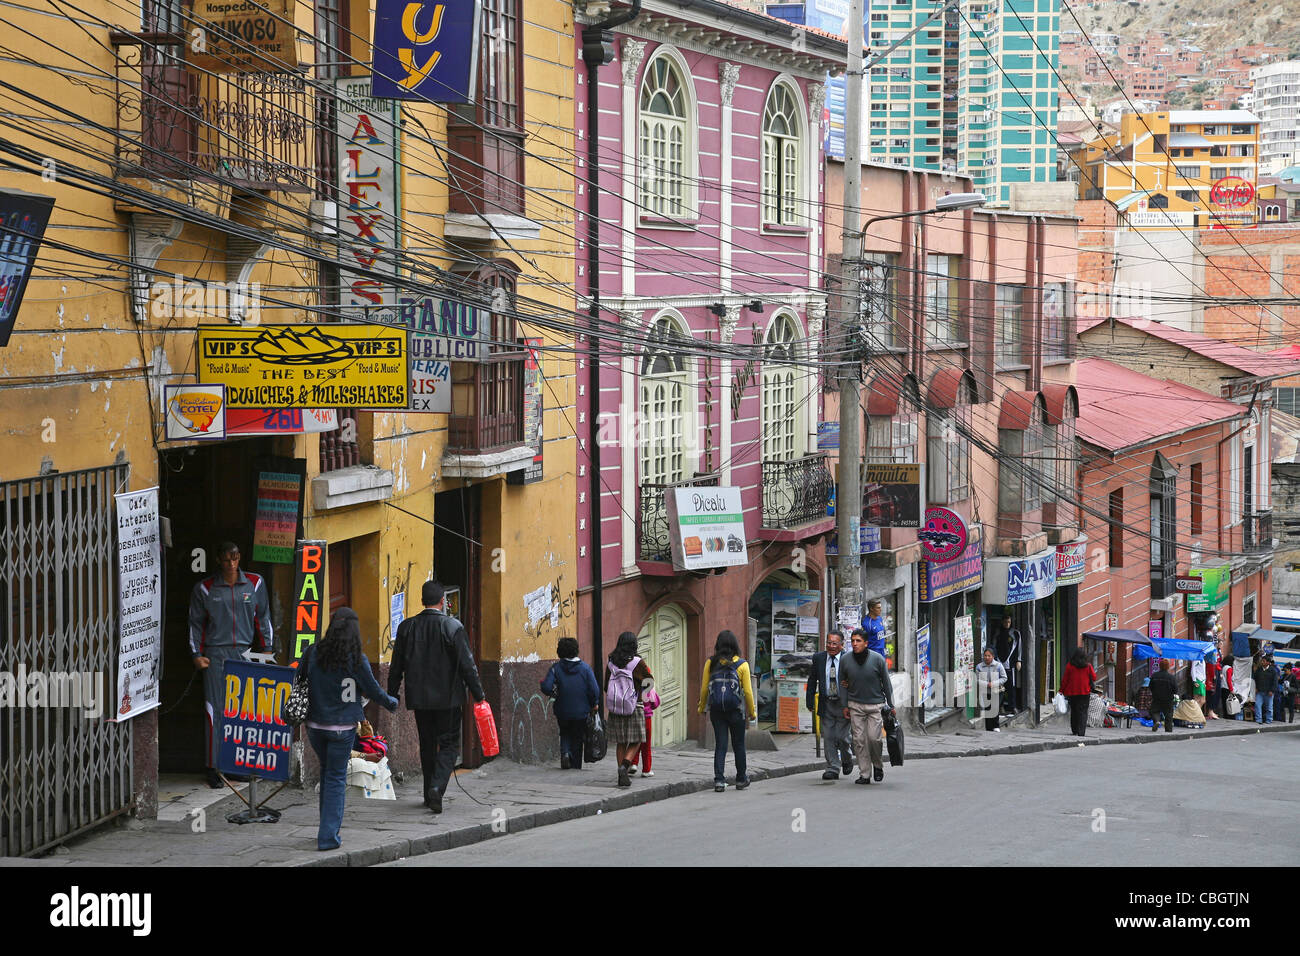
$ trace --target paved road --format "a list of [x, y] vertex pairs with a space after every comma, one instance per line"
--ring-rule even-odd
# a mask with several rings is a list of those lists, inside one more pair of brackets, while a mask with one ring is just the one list
[[499, 865], [536, 866], [606, 860], [621, 854], [629, 864], [672, 865], [915, 865], [1090, 864], [1112, 866], [1170, 866], [1295, 864], [1293, 843], [1259, 838], [1295, 822], [1295, 802], [1300, 783], [1300, 735], [1277, 734], [1143, 745], [1092, 747], [1026, 755], [926, 760], [887, 770], [883, 785], [824, 784], [815, 773], [757, 783], [744, 792], [701, 793], [489, 840], [480, 844], [396, 862], [396, 866]]

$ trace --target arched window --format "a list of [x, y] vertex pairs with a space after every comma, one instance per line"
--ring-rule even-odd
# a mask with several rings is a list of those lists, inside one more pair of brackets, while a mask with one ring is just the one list
[[772, 322], [765, 339], [762, 377], [763, 461], [789, 461], [801, 456], [803, 431], [799, 426], [801, 372], [794, 366], [798, 356], [798, 331], [794, 321], [788, 314], [780, 314]]
[[766, 223], [795, 226], [800, 196], [800, 114], [797, 97], [787, 84], [778, 81], [769, 93], [763, 121], [763, 219]]
[[687, 165], [691, 146], [688, 103], [685, 81], [674, 60], [665, 54], [653, 57], [646, 69], [642, 84], [639, 115], [640, 127], [639, 184], [640, 203], [645, 213], [671, 218], [683, 217], [688, 211]]
[[927, 437], [928, 443], [927, 466], [930, 501], [937, 504], [954, 504], [970, 498], [970, 436], [973, 425], [972, 407], [976, 402], [975, 387], [968, 377], [963, 376], [959, 384], [954, 405], [949, 409], [933, 408], [927, 417]]
[[641, 364], [639, 399], [642, 432], [639, 443], [641, 450], [641, 483], [645, 485], [670, 485], [688, 479], [686, 453], [689, 377], [684, 350], [690, 340], [678, 322], [670, 316], [660, 316], [651, 328]]
[[919, 390], [914, 379], [909, 375], [904, 377], [899, 389], [896, 411], [893, 415], [868, 415], [867, 437], [867, 461], [885, 463], [913, 463], [918, 461], [918, 408], [920, 404]]

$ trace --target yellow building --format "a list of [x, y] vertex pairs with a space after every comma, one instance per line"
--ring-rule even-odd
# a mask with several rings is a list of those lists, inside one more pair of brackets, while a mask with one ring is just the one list
[[[0, 532], [11, 574], [3, 599], [6, 667], [100, 673], [112, 699], [119, 641], [114, 493], [158, 487], [165, 575], [159, 706], [119, 724], [0, 707], [0, 733], [16, 727], [28, 750], [0, 758], [5, 807], [0, 813], [0, 855], [30, 853], [120, 812], [154, 813], [158, 773], [199, 771], [203, 763], [203, 695], [188, 654], [187, 609], [193, 585], [216, 570], [214, 545], [227, 538], [241, 545], [244, 567], [266, 577], [281, 661], [296, 648], [293, 566], [271, 546], [275, 535], [327, 543], [328, 610], [351, 605], [361, 618], [364, 651], [377, 666], [389, 660], [394, 606], [418, 612], [421, 582], [436, 577], [454, 590], [509, 757], [544, 760], [556, 746], [536, 685], [559, 636], [575, 636], [573, 298], [573, 27], [571, 6], [559, 0], [496, 0], [483, 12], [476, 107], [368, 99], [373, 12], [366, 3], [270, 1], [268, 16], [295, 27], [295, 43], [193, 52], [205, 5], [149, 4], [138, 21], [108, 0], [89, 0], [76, 30], [52, 9], [11, 10], [0, 43], [30, 59], [6, 64], [1, 108], [8, 128], [0, 190], [53, 197], [53, 214], [8, 346], [0, 349], [1, 486], [7, 511]], [[225, 384], [226, 438], [176, 437], [208, 425], [176, 416], [168, 433], [169, 400], [224, 375], [198, 351], [199, 327], [215, 338], [281, 336], [278, 327], [361, 325], [366, 339], [383, 338], [381, 323], [414, 325], [432, 302], [446, 352], [477, 356], [426, 368], [443, 396], [450, 385], [451, 412], [250, 407], [237, 375]], [[298, 527], [274, 527], [268, 472], [283, 477], [301, 509]], [[394, 766], [418, 765], [413, 723], [403, 716], [377, 727], [395, 741]], [[392, 238], [370, 234], [372, 211], [391, 217]], [[360, 155], [350, 155], [363, 113], [371, 123]], [[358, 219], [357, 195], [374, 200]]]
[[1122, 114], [1119, 129], [1082, 146], [1072, 154], [1081, 171], [1079, 199], [1087, 200], [1106, 199], [1117, 206], [1131, 228], [1173, 228], [1252, 224], [1255, 220], [1259, 120], [1248, 111], [1174, 111]]

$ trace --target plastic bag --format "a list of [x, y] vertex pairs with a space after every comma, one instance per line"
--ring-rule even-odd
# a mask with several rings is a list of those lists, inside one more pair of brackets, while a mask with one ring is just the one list
[[1068, 713], [1069, 707], [1068, 701], [1065, 695], [1057, 693], [1054, 700], [1055, 709], [1058, 714], [1064, 715]]
[[597, 712], [592, 712], [587, 719], [587, 727], [584, 745], [584, 762], [591, 763], [598, 762], [605, 756], [608, 746], [607, 736], [603, 722]]

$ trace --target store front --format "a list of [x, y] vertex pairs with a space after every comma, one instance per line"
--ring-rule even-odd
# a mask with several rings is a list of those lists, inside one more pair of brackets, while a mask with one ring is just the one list
[[748, 660], [752, 661], [758, 711], [757, 729], [789, 733], [811, 733], [812, 715], [804, 705], [807, 678], [811, 672], [811, 657], [823, 647], [825, 630], [823, 592], [809, 587], [809, 576], [786, 569], [780, 569], [768, 574], [750, 595], [748, 606]]
[[976, 525], [971, 528], [966, 548], [958, 557], [946, 562], [934, 562], [923, 558], [918, 565], [918, 627], [928, 628], [928, 661], [925, 646], [918, 646], [916, 671], [918, 675], [918, 697], [924, 708], [924, 723], [929, 726], [950, 717], [970, 718], [975, 710], [969, 707], [968, 692], [983, 639], [983, 610], [980, 591], [984, 578], [981, 529]]
[[1046, 641], [1038, 673], [1039, 701], [1042, 705], [1051, 703], [1069, 658], [1080, 645], [1078, 614], [1078, 601], [1079, 587], [1086, 576], [1087, 540], [1082, 537], [1056, 546], [1056, 589], [1050, 601], [1050, 627], [1045, 630]]
[[[1021, 704], [1031, 710], [1035, 703], [1042, 703], [1047, 690], [1054, 689], [1057, 683], [1047, 686], [1049, 675], [1059, 683], [1060, 631], [1056, 594], [1057, 551], [1054, 547], [1023, 558], [990, 558], [985, 563], [983, 597], [986, 606], [1001, 605], [1000, 613], [1009, 616], [1022, 637], [1021, 660]], [[990, 620], [998, 620], [998, 615], [990, 614]], [[1077, 615], [1077, 594], [1074, 600]]]

